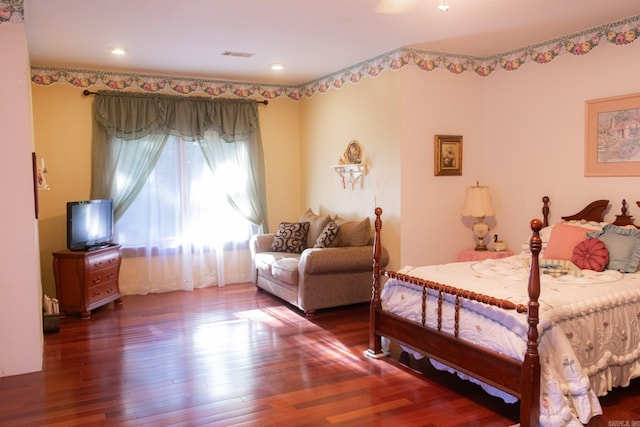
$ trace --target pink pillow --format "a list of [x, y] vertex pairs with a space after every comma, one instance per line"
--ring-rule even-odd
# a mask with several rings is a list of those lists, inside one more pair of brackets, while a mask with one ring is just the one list
[[587, 269], [599, 272], [603, 271], [608, 263], [609, 259], [609, 253], [606, 244], [602, 241], [596, 238], [591, 238], [578, 243], [574, 249], [573, 252], [572, 262], [581, 269]]
[[571, 260], [573, 255], [573, 250], [577, 244], [585, 240], [586, 240], [588, 230], [584, 228], [560, 223], [555, 225], [543, 254], [544, 259], [567, 260]]

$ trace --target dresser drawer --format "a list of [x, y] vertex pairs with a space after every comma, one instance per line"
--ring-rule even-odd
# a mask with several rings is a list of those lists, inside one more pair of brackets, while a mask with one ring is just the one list
[[87, 287], [90, 288], [111, 282], [116, 280], [118, 276], [118, 266], [116, 265], [101, 270], [91, 271], [89, 272], [88, 277]]
[[111, 251], [111, 252], [91, 254], [87, 259], [89, 272], [111, 267], [118, 265], [120, 261], [120, 257], [119, 252], [115, 251]]
[[107, 299], [113, 299], [114, 295], [119, 297], [119, 292], [116, 280], [111, 282], [102, 284], [90, 287], [87, 291], [87, 305], [89, 306]]

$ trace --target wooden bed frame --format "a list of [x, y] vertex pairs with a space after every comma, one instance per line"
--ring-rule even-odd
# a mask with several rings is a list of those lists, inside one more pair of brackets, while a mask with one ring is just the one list
[[[380, 267], [382, 214], [382, 208], [376, 208], [372, 297], [370, 312], [369, 348], [366, 352], [367, 356], [374, 358], [386, 357], [380, 341], [383, 336], [410, 347], [425, 355], [514, 396], [520, 398], [520, 423], [522, 427], [537, 426], [540, 413], [540, 363], [538, 349], [538, 337], [540, 282], [539, 255], [542, 248], [540, 229], [549, 224], [549, 196], [542, 199], [543, 220], [533, 219], [530, 224], [533, 233], [529, 243], [532, 255], [528, 287], [529, 303], [525, 305], [457, 288], [386, 270]], [[526, 351], [522, 362], [458, 338], [460, 299], [474, 300], [506, 310], [514, 310], [519, 313], [526, 313], [528, 325]], [[380, 295], [382, 276], [399, 279], [422, 287], [422, 325], [382, 310]], [[561, 219], [569, 220], [603, 221], [604, 213], [609, 204], [609, 200], [596, 200], [577, 213]], [[455, 334], [441, 332], [443, 294], [453, 295], [455, 299]], [[438, 312], [437, 329], [425, 325], [425, 312], [427, 289], [438, 292]], [[627, 214], [627, 203], [623, 199], [622, 212], [613, 223], [621, 226], [634, 223]]]

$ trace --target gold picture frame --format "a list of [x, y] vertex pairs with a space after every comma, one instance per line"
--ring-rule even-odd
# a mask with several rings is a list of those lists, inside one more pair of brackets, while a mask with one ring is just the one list
[[362, 149], [358, 141], [352, 139], [348, 144], [345, 150], [343, 157], [340, 161], [341, 164], [357, 164], [361, 163]]
[[594, 177], [603, 176], [640, 176], [640, 93], [625, 95], [585, 101], [585, 166], [584, 175]]
[[451, 176], [462, 175], [463, 143], [463, 137], [459, 135], [435, 135], [434, 140], [434, 176]]

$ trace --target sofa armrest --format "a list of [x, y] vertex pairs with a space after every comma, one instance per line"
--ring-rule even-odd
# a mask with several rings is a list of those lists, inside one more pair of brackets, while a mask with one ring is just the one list
[[[343, 272], [359, 272], [372, 271], [373, 267], [373, 246], [354, 246], [352, 247], [318, 248], [305, 249], [301, 256], [298, 269], [300, 275], [309, 274], [336, 273]], [[388, 252], [382, 247], [381, 266], [386, 266], [389, 258]]]
[[269, 252], [270, 248], [275, 236], [275, 233], [270, 233], [268, 234], [260, 234], [252, 236], [250, 244], [250, 249], [252, 254], [263, 252]]

